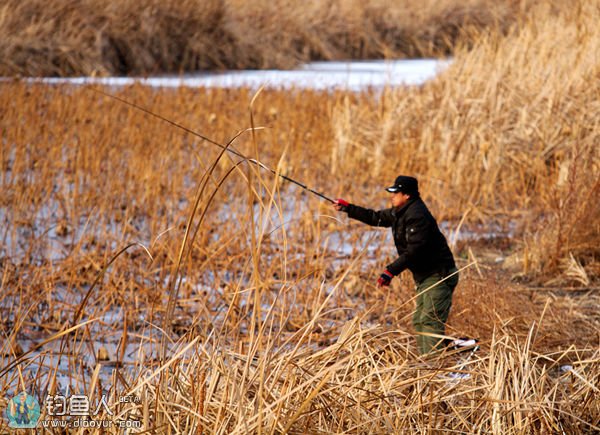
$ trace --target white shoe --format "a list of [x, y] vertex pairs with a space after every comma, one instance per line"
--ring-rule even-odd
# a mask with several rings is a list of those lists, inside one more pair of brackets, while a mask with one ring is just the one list
[[479, 349], [479, 344], [478, 346], [479, 341], [476, 339], [461, 338], [463, 339], [458, 339], [450, 341], [450, 345], [453, 350], [473, 350], [475, 351]]
[[479, 349], [479, 341], [476, 339], [461, 338], [461, 339], [452, 340], [449, 344], [450, 349], [459, 352], [463, 352], [470, 351], [468, 355], [461, 358], [461, 362], [457, 372], [452, 372], [448, 374], [448, 378], [456, 382], [462, 380], [471, 378], [471, 374], [463, 372], [462, 371], [476, 351]]

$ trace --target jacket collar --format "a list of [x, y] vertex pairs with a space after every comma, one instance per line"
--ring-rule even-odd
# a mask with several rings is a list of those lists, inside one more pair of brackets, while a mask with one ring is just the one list
[[399, 217], [403, 215], [410, 206], [414, 203], [420, 200], [420, 196], [415, 196], [417, 197], [410, 198], [407, 203], [400, 207], [393, 207], [392, 212], [395, 217]]

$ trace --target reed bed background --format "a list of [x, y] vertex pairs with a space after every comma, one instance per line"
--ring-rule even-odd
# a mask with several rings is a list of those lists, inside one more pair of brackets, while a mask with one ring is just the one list
[[[448, 335], [480, 337], [483, 349], [464, 366], [456, 354], [421, 359], [415, 354], [410, 319], [414, 293], [410, 276], [403, 275], [388, 289], [377, 289], [372, 281], [394, 252], [386, 231], [371, 231], [333, 212], [330, 206], [250, 164], [241, 163], [213, 146], [86, 87], [52, 86], [14, 81], [0, 83], [1, 242], [0, 261], [0, 396], [9, 398], [22, 388], [39, 398], [59, 391], [109, 397], [113, 420], [134, 419], [155, 433], [369, 433], [458, 431], [467, 433], [592, 432], [600, 430], [598, 281], [599, 165], [598, 145], [599, 9], [594, 3], [579, 2], [567, 11], [540, 6], [516, 28], [483, 37], [472, 49], [460, 48], [451, 67], [423, 87], [359, 93], [265, 90], [255, 97], [255, 91], [215, 89], [151, 89], [139, 86], [110, 90], [224, 144], [243, 131], [231, 146], [327, 194], [376, 207], [387, 205], [387, 195], [380, 190], [400, 172], [418, 175], [425, 198], [444, 227], [463, 270], [449, 322]], [[118, 402], [127, 393], [141, 398], [139, 403]]]
[[520, 18], [534, 1], [449, 0], [412, 2], [407, 0], [392, 2], [379, 0], [359, 1], [355, 0], [315, 1], [305, 2], [285, 0], [247, 2], [238, 0], [128, 1], [103, 0], [5, 0], [0, 6], [0, 75], [52, 76], [178, 73], [211, 69], [264, 68], [289, 68], [310, 60], [356, 59], [447, 56], [458, 43], [472, 44], [482, 31], [503, 31]]
[[344, 149], [336, 154], [343, 158], [368, 160], [380, 173], [409, 172], [424, 175], [439, 193], [434, 199], [440, 208], [455, 207], [446, 214], [457, 218], [461, 213], [488, 223], [499, 214], [519, 227], [522, 255], [518, 260], [524, 272], [531, 275], [542, 274], [547, 276], [561, 269], [575, 281], [587, 286], [598, 273], [598, 244], [600, 205], [597, 199], [600, 193], [600, 134], [597, 117], [600, 112], [597, 100], [600, 57], [599, 37], [592, 22], [600, 16], [598, 3], [579, 4], [554, 16], [548, 4], [535, 8], [526, 26], [515, 28], [501, 41], [492, 37], [483, 40], [473, 49], [461, 54], [439, 80], [434, 80], [415, 92], [393, 94], [389, 101], [384, 101], [378, 110], [367, 110], [363, 104], [347, 104], [342, 112], [337, 135], [351, 142], [354, 146], [338, 141]]

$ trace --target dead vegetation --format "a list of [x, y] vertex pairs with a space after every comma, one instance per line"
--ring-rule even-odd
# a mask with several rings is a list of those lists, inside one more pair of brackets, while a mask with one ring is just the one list
[[[204, 89], [159, 90], [136, 86], [114, 92], [224, 144], [252, 124], [266, 129], [243, 132], [231, 146], [329, 194], [376, 207], [386, 205], [386, 195], [378, 189], [400, 172], [417, 174], [424, 194], [454, 245], [462, 270], [447, 333], [480, 337], [483, 349], [464, 366], [455, 355], [422, 359], [415, 354], [410, 319], [414, 294], [410, 277], [404, 275], [385, 291], [372, 286], [376, 272], [394, 252], [383, 231], [370, 232], [333, 214], [330, 206], [263, 171], [220, 153], [220, 149], [87, 88], [8, 82], [0, 83], [0, 322], [0, 397], [25, 389], [40, 399], [55, 391], [108, 396], [112, 414], [101, 418], [139, 420], [145, 429], [165, 433], [340, 432], [381, 433], [452, 430], [465, 433], [598, 432], [600, 371], [598, 299], [598, 142], [598, 9], [584, 1], [568, 13], [538, 10], [537, 19], [503, 37], [484, 39], [470, 51], [459, 51], [451, 68], [423, 87], [361, 94], [263, 91], [249, 108], [254, 93], [248, 90]], [[511, 277], [559, 288], [531, 289]], [[127, 393], [142, 398], [138, 404], [118, 401]], [[460, 381], [450, 373], [469, 374]]]
[[[343, 151], [331, 153], [348, 161], [362, 160], [375, 167], [378, 175], [404, 172], [418, 174], [429, 182], [433, 198], [444, 216], [491, 223], [500, 215], [505, 228], [512, 225], [521, 244], [520, 265], [524, 274], [543, 276], [553, 275], [560, 269], [571, 276], [571, 283], [590, 283], [598, 273], [598, 244], [600, 205], [597, 199], [600, 193], [600, 132], [596, 126], [600, 107], [597, 100], [600, 69], [600, 37], [593, 24], [600, 16], [597, 3], [583, 4], [555, 15], [547, 5], [536, 8], [526, 26], [513, 28], [505, 38], [485, 38], [471, 51], [459, 54], [448, 70], [439, 78], [414, 91], [393, 93], [374, 106], [345, 101], [337, 112], [344, 121], [336, 123], [337, 144]], [[354, 171], [349, 165], [347, 172], [339, 171], [340, 178]]]
[[285, 0], [251, 2], [235, 0], [132, 1], [96, 0], [47, 1], [33, 0], [6, 0], [0, 8], [0, 75], [51, 76], [149, 74], [231, 68], [289, 68], [310, 60], [355, 59], [444, 56], [449, 54], [457, 44], [472, 44], [483, 31], [502, 32], [521, 17], [531, 0], [495, 2], [488, 0], [401, 1], [392, 3], [380, 0], [359, 1], [355, 0], [317, 1], [306, 2]]

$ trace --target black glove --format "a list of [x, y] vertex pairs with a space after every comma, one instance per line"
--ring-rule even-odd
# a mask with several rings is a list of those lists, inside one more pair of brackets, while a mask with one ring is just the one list
[[333, 204], [335, 209], [339, 211], [347, 212], [347, 209], [350, 204], [346, 200], [342, 199], [336, 199]]
[[385, 287], [390, 285], [391, 281], [394, 277], [394, 275], [386, 269], [380, 276], [377, 282], [377, 286], [380, 287]]

